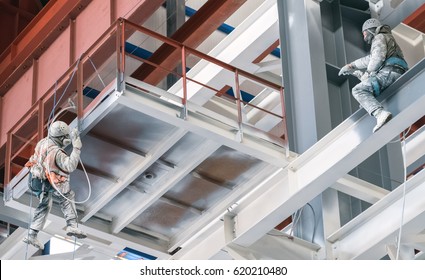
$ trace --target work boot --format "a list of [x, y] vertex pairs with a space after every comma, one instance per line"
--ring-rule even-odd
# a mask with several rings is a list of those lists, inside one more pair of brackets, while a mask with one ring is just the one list
[[374, 133], [379, 130], [382, 126], [391, 120], [392, 116], [393, 115], [389, 112], [385, 110], [381, 109], [379, 109], [379, 112], [378, 112], [374, 115], [377, 120], [377, 123], [373, 130]]
[[74, 226], [67, 226], [66, 229], [66, 234], [69, 236], [74, 236], [78, 238], [79, 239], [83, 239], [87, 237], [87, 234], [83, 232], [83, 231], [78, 228]]
[[31, 234], [30, 235], [24, 238], [23, 241], [24, 242], [33, 246], [41, 250], [45, 249], [44, 248], [44, 245], [37, 239], [37, 235]]

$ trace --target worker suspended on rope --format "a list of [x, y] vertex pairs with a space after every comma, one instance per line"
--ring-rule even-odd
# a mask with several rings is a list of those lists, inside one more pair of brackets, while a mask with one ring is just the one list
[[[74, 200], [75, 194], [70, 187], [70, 173], [76, 169], [80, 158], [80, 153], [82, 144], [76, 128], [71, 133], [69, 126], [65, 123], [61, 121], [54, 121], [48, 129], [48, 136], [39, 141], [36, 146], [35, 151], [25, 166], [30, 168], [29, 181], [29, 187], [39, 199], [39, 204], [36, 209], [30, 225], [28, 236], [23, 241], [36, 247], [43, 250], [44, 246], [37, 238], [38, 232], [43, 229], [52, 206], [52, 195], [55, 195], [59, 200], [60, 206], [67, 224], [66, 233], [69, 236], [74, 236], [78, 238], [85, 238], [86, 234], [78, 228], [78, 219]], [[63, 149], [71, 143], [73, 148], [69, 157]]]
[[354, 61], [341, 68], [339, 75], [345, 75], [352, 74], [362, 81], [352, 89], [352, 94], [355, 98], [366, 111], [377, 119], [377, 123], [373, 130], [374, 133], [378, 130], [392, 118], [391, 112], [385, 110], [381, 103], [376, 100], [376, 97], [380, 95], [382, 91], [395, 81], [404, 73], [408, 70], [408, 66], [404, 58], [402, 51], [394, 38], [388, 25], [382, 25], [379, 20], [372, 18], [365, 21], [362, 27], [364, 41], [371, 46], [370, 54]]

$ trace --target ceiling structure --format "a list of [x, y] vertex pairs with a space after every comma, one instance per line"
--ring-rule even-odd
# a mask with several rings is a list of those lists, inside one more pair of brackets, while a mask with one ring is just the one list
[[2, 26], [7, 26], [10, 28], [3, 28], [0, 33], [2, 39], [0, 43], [0, 54], [4, 52], [11, 44], [13, 40], [17, 37], [42, 9], [45, 5], [47, 1], [34, 1], [30, 0], [16, 1], [12, 1], [2, 0], [0, 3], [0, 18]]
[[[276, 1], [186, 1], [185, 5], [198, 11], [185, 22], [172, 38], [231, 66], [217, 65], [193, 54], [187, 57], [188, 84], [187, 109], [179, 103], [184, 95], [184, 84], [180, 81], [172, 85], [167, 84], [165, 71], [152, 71], [152, 66], [143, 59], [156, 63], [163, 68], [170, 69], [179, 65], [181, 53], [137, 31], [126, 38], [126, 47], [134, 47], [126, 59], [125, 91], [119, 91], [115, 82], [116, 56], [104, 57], [101, 65], [97, 59], [103, 55], [93, 56], [94, 68], [89, 86], [96, 95], [83, 99], [88, 104], [102, 100], [85, 115], [81, 124], [72, 110], [67, 117], [73, 127], [80, 126], [83, 144], [82, 165], [70, 177], [77, 193], [76, 200], [85, 202], [77, 205], [82, 227], [89, 235], [80, 245], [76, 255], [80, 259], [110, 259], [127, 246], [157, 259], [263, 259], [380, 258], [391, 255], [391, 239], [397, 231], [397, 225], [391, 224], [374, 235], [375, 241], [351, 248], [353, 243], [360, 244], [359, 237], [395, 212], [394, 207], [402, 198], [401, 188], [390, 191], [346, 174], [395, 137], [398, 133], [421, 117], [422, 95], [419, 91], [424, 69], [422, 61], [389, 90], [395, 97], [387, 103], [397, 115], [391, 123], [375, 135], [366, 134], [372, 124], [362, 111], [357, 111], [305, 153], [298, 155], [288, 150], [283, 122], [271, 113], [282, 114], [282, 100], [273, 85], [281, 83], [281, 59], [271, 53], [279, 44], [279, 27]], [[282, 221], [291, 221], [291, 215], [329, 187], [369, 203], [371, 207], [327, 237], [327, 242], [338, 245], [330, 254], [322, 244], [293, 236], [290, 227], [277, 227]], [[0, 245], [1, 258], [19, 259], [29, 253], [33, 259], [71, 258], [71, 254], [41, 256], [32, 248], [28, 248], [20, 241], [25, 235], [32, 197], [26, 190], [27, 171], [23, 168], [11, 181], [12, 193], [3, 192], [7, 202], [2, 208], [2, 220], [20, 227]], [[405, 225], [406, 234], [420, 236], [425, 228], [420, 226], [425, 208], [415, 199], [424, 189], [420, 175], [406, 185], [411, 201]], [[256, 75], [260, 81], [246, 74], [241, 80], [241, 91], [250, 96], [250, 104], [243, 106], [244, 126], [238, 123], [238, 104], [233, 100], [234, 74], [231, 67]], [[64, 237], [63, 220], [56, 204], [40, 239], [47, 241], [53, 236]], [[421, 133], [416, 133], [409, 140], [407, 159], [414, 164], [423, 153], [413, 144], [421, 140]], [[154, 16], [141, 20], [146, 27], [156, 26], [166, 10], [158, 0]], [[365, 9], [356, 1], [340, 1], [349, 14], [352, 9]], [[406, 247], [422, 250], [422, 243], [408, 241]], [[224, 22], [234, 29], [228, 34], [218, 30]], [[404, 257], [423, 258], [423, 254], [411, 255], [408, 249]], [[199, 87], [194, 81], [200, 81], [209, 87]], [[415, 13], [418, 19], [423, 13], [419, 8]], [[400, 105], [402, 93], [406, 102]], [[222, 90], [217, 93], [210, 88]]]

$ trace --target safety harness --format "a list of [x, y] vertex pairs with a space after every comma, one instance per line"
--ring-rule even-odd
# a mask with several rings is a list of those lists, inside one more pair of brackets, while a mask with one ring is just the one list
[[[29, 187], [41, 200], [41, 196], [45, 193], [52, 192], [56, 190], [52, 186], [67, 180], [67, 177], [60, 174], [59, 168], [55, 163], [55, 158], [57, 153], [61, 149], [55, 145], [50, 143], [48, 139], [45, 139], [43, 143], [36, 147], [34, 155], [30, 159], [25, 165], [26, 167], [30, 168], [29, 182]], [[46, 168], [46, 164], [49, 164], [49, 168]]]
[[[376, 29], [375, 35], [380, 34], [384, 35], [387, 46], [388, 53], [387, 54], [388, 56], [384, 62], [381, 66], [376, 72], [378, 72], [384, 68], [389, 67], [390, 69], [390, 73], [394, 71], [400, 74], [402, 74], [408, 70], [408, 66], [406, 61], [402, 57], [402, 53], [400, 49], [395, 42], [395, 40], [389, 32], [389, 27], [386, 25], [382, 25]], [[373, 89], [375, 98], [381, 94], [381, 89], [379, 81], [375, 75], [369, 76]]]
[[[378, 72], [384, 68], [387, 67], [391, 67], [390, 73], [393, 71], [398, 72], [396, 73], [402, 74], [408, 70], [408, 66], [405, 60], [401, 58], [397, 57], [389, 57], [383, 64], [378, 71]], [[373, 88], [374, 96], [376, 97], [380, 95], [381, 93], [381, 89], [378, 78], [374, 75], [369, 77]]]

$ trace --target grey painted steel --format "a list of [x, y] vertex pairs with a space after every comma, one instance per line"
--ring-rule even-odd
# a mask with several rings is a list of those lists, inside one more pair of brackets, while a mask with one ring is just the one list
[[418, 8], [425, 3], [425, 0], [413, 0], [401, 1], [387, 0], [371, 1], [369, 0], [369, 5], [372, 16], [378, 18], [382, 22], [389, 25], [393, 28], [396, 26], [414, 12]]
[[319, 139], [328, 133], [331, 129], [330, 115], [324, 52], [320, 11], [320, 4], [310, 0], [294, 1], [288, 1], [278, 0], [280, 38], [282, 43], [282, 63], [287, 115], [288, 132], [290, 149], [295, 152], [302, 153], [310, 147]]
[[[371, 130], [374, 125], [374, 121], [363, 109], [359, 110], [312, 147], [293, 161], [288, 168], [289, 175], [288, 184], [290, 192], [278, 202], [273, 210], [271, 205], [267, 213], [259, 213], [258, 206], [255, 210], [247, 207], [239, 212], [238, 220], [245, 219], [251, 219], [250, 223], [238, 228], [238, 232], [234, 242], [240, 245], [249, 245], [256, 241], [267, 228], [271, 228], [278, 222], [279, 217], [287, 216], [325, 190], [346, 174], [361, 162], [390, 141], [403, 130], [422, 116], [425, 103], [425, 93], [423, 89], [423, 83], [425, 76], [425, 58], [387, 89], [384, 93], [386, 98], [383, 102], [394, 113], [394, 118], [376, 133], [372, 134]], [[259, 216], [268, 218], [257, 220], [251, 217], [249, 218], [251, 211], [256, 211]], [[256, 205], [262, 201], [254, 201]]]
[[[296, 1], [288, 1], [278, 0], [279, 24], [280, 36], [282, 44], [282, 63], [285, 91], [285, 101], [287, 116], [288, 137], [290, 149], [298, 153], [304, 152], [332, 129], [326, 71], [320, 3], [308, 0]], [[314, 211], [302, 211], [299, 225], [295, 233], [307, 240], [316, 237], [318, 243], [323, 243], [322, 214], [321, 198], [319, 197], [308, 203]]]
[[407, 243], [414, 236], [422, 233], [425, 228], [424, 220], [425, 216], [425, 205], [423, 202], [423, 197], [425, 193], [425, 186], [424, 182], [425, 174], [424, 170], [406, 182], [406, 202], [404, 212], [402, 207], [403, 195], [403, 186], [401, 186], [372, 206], [329, 237], [329, 240], [334, 243], [335, 253], [335, 258], [344, 259], [380, 259], [386, 255], [385, 246], [391, 244], [396, 244], [401, 220], [401, 214], [405, 215], [403, 223], [401, 245]]
[[[174, 100], [164, 100], [170, 97], [164, 92], [149, 93], [127, 86], [124, 92], [111, 92], [108, 97], [86, 115], [82, 123], [82, 159], [88, 171], [92, 189], [92, 197], [80, 207], [82, 227], [89, 233], [94, 232], [108, 240], [115, 240], [114, 236], [120, 236], [130, 242], [134, 241], [153, 250], [158, 250], [158, 256], [164, 259], [164, 250], [171, 251], [201, 225], [203, 219], [223, 213], [232, 203], [250, 189], [256, 186], [255, 182], [263, 177], [261, 170], [269, 171], [288, 164], [289, 160], [281, 141], [269, 137], [263, 132], [247, 129], [246, 136], [243, 142], [237, 141], [235, 136], [237, 123], [205, 108], [189, 103], [189, 117], [186, 122], [178, 117], [179, 107]], [[11, 181], [14, 186], [13, 200], [9, 202], [11, 208], [28, 210], [26, 172], [22, 172]], [[89, 192], [84, 173], [79, 169], [72, 174], [71, 185], [77, 195], [76, 201], [84, 200]], [[54, 232], [58, 226], [54, 207], [51, 218], [54, 222], [44, 230]], [[97, 231], [98, 225], [100, 220], [102, 227]], [[71, 126], [77, 124], [75, 119]], [[144, 88], [146, 84], [138, 84]], [[59, 228], [58, 235], [63, 231]]]

